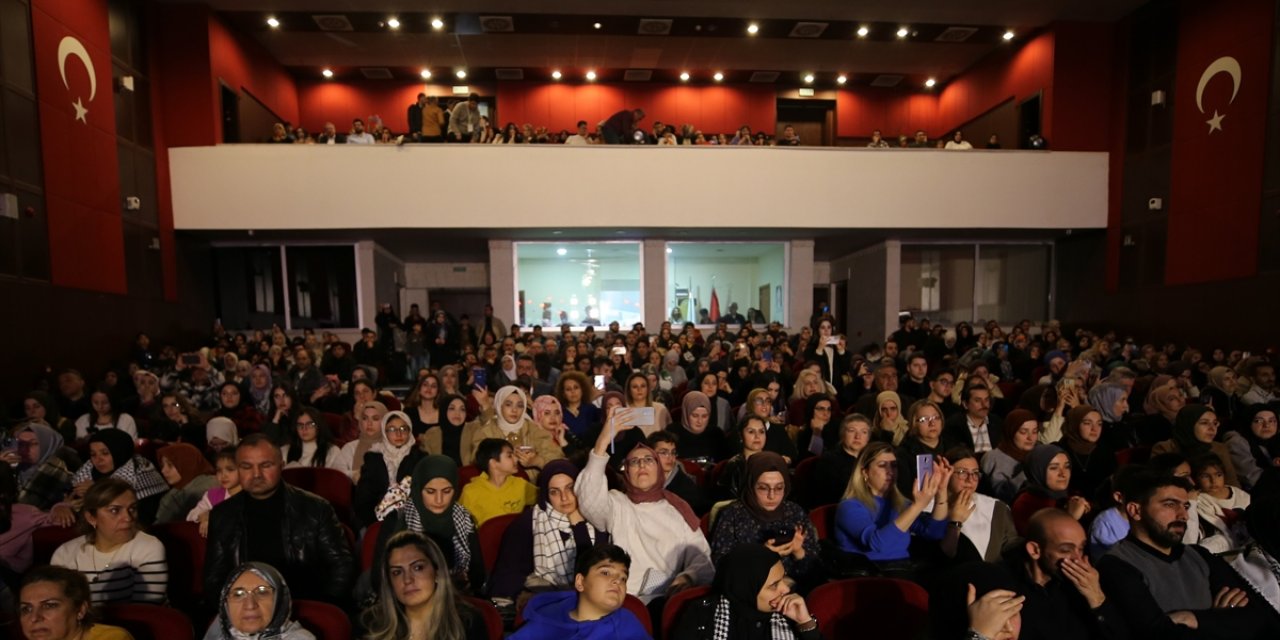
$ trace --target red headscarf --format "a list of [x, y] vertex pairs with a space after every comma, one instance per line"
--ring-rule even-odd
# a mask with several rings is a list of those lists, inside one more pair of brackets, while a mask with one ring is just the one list
[[1019, 428], [1027, 422], [1038, 422], [1034, 414], [1024, 409], [1016, 409], [1008, 414], [1004, 420], [1002, 438], [997, 448], [1004, 452], [1019, 462], [1024, 462], [1030, 452], [1018, 449], [1014, 441]]
[[[700, 520], [686, 501], [664, 488], [659, 473], [659, 480], [653, 486], [646, 490], [641, 490], [632, 485], [628, 475], [623, 472], [622, 477], [625, 487], [627, 497], [635, 504], [660, 501], [664, 499], [678, 511], [693, 532], [699, 530]], [[642, 450], [649, 452], [654, 458], [655, 463], [659, 464], [657, 455], [652, 448], [642, 442], [636, 445], [631, 452]]]
[[207, 460], [197, 448], [190, 444], [180, 443], [166, 446], [156, 450], [157, 459], [166, 459], [180, 473], [180, 482], [173, 488], [182, 489], [198, 476], [212, 474], [214, 470]]

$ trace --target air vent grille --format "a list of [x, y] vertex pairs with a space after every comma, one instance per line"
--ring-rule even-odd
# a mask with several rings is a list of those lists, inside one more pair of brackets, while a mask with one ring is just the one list
[[641, 19], [638, 28], [638, 34], [643, 35], [669, 35], [674, 21], [670, 19]]
[[827, 22], [796, 22], [788, 37], [799, 38], [818, 38], [824, 33], [828, 26]]
[[318, 14], [311, 16], [313, 20], [322, 31], [354, 31], [354, 28], [347, 16], [340, 14]]

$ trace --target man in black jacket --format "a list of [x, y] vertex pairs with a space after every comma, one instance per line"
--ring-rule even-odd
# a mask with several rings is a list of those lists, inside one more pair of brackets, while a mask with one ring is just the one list
[[239, 444], [236, 455], [242, 492], [218, 505], [211, 513], [204, 576], [205, 594], [219, 594], [227, 578], [238, 565], [250, 561], [264, 562], [280, 569], [296, 598], [319, 600], [339, 605], [347, 604], [356, 572], [354, 557], [332, 505], [318, 496], [282, 483], [283, 458], [279, 449], [261, 434], [252, 434]]

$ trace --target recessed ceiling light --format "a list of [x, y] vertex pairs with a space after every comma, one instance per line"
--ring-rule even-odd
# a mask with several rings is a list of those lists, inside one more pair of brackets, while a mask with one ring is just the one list
[[590, 81], [594, 81], [597, 77], [595, 70], [588, 70], [585, 75], [586, 79]]
[[847, 81], [847, 77], [843, 74], [838, 76], [836, 80], [838, 84], [844, 85]]
[[690, 78], [690, 74], [687, 72], [682, 72], [679, 77], [681, 81], [685, 81], [687, 82]]
[[389, 28], [394, 29], [398, 29], [401, 25], [400, 21], [397, 18], [393, 17], [388, 19], [386, 23]]
[[465, 79], [467, 75], [466, 71], [462, 69], [458, 69], [455, 74], [458, 79]]
[[419, 72], [422, 79], [431, 79], [432, 75], [429, 69], [423, 69]]
[[270, 28], [278, 28], [280, 25], [280, 21], [276, 17], [272, 16], [267, 18], [266, 22]]
[[896, 33], [898, 38], [904, 38], [908, 36], [910, 32], [907, 27], [900, 27]]
[[713, 75], [713, 79], [718, 82], [723, 80], [724, 76], [722, 72], [717, 72]]
[[602, 28], [602, 23], [598, 22], [593, 23], [593, 28], [598, 30]]
[[936, 84], [936, 79], [932, 78], [928, 78], [925, 83], [925, 86], [931, 88], [935, 86]]
[[759, 30], [759, 26], [755, 23], [750, 23], [747, 28], [747, 33], [751, 35], [757, 34]]
[[561, 79], [562, 75], [562, 73], [558, 70], [553, 70], [551, 77], [556, 80], [557, 80]]
[[1005, 41], [1010, 41], [1015, 37], [1015, 33], [1011, 30], [1007, 30], [1002, 36]]
[[869, 28], [865, 26], [860, 26], [856, 32], [859, 37], [866, 37], [869, 33]]
[[669, 247], [666, 248], [666, 253], [669, 254], [673, 253], [672, 252], [672, 249]]
[[323, 77], [327, 78], [331, 78], [334, 76], [334, 72], [330, 69], [326, 68], [321, 71]]
[[803, 78], [804, 82], [810, 84], [814, 82], [815, 78], [813, 74], [806, 74]]
[[567, 249], [562, 247], [561, 248], [557, 248], [556, 251], [557, 255], [561, 256], [565, 256], [567, 253]]
[[444, 23], [442, 19], [438, 18], [433, 18], [430, 23], [433, 29], [439, 30], [444, 27]]

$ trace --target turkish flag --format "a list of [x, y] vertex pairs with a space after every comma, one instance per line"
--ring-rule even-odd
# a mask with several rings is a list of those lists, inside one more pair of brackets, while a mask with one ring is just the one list
[[1252, 276], [1257, 272], [1259, 220], [1261, 205], [1266, 118], [1271, 71], [1270, 59], [1275, 0], [1231, 0], [1216, 2], [1183, 2], [1179, 26], [1176, 76], [1173, 98], [1173, 135], [1165, 276], [1166, 284], [1205, 282]]
[[718, 322], [720, 315], [720, 311], [718, 297], [713, 284], [711, 288], [709, 314], [713, 323]]
[[50, 249], [52, 280], [56, 285], [125, 294], [126, 278], [108, 15], [104, 0], [35, 0], [32, 4], [32, 24]]

